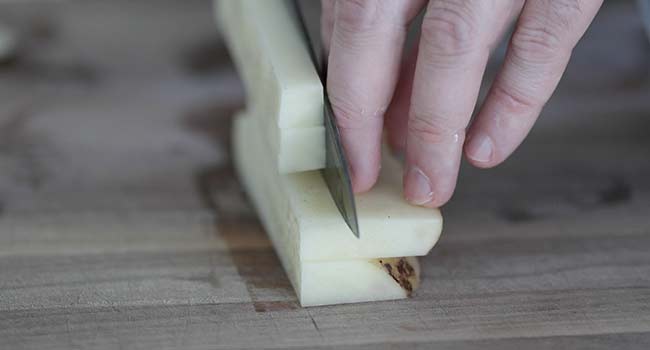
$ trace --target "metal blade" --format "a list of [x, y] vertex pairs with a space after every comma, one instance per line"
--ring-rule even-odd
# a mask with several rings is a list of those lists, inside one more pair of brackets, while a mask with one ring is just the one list
[[[298, 0], [292, 0], [299, 24], [305, 36], [305, 40], [309, 48], [311, 57], [318, 72], [324, 88], [324, 112], [326, 159], [326, 166], [321, 172], [333, 199], [344, 220], [355, 236], [360, 237], [355, 201], [350, 178], [348, 163], [341, 144], [339, 132], [327, 93], [326, 79], [327, 69], [322, 55], [323, 51], [319, 44], [320, 40], [318, 27], [314, 30], [307, 27], [306, 23], [310, 23], [306, 19], [308, 11], [305, 6], [300, 4]], [[311, 21], [311, 23], [319, 23], [318, 18]], [[317, 2], [309, 1], [308, 4], [317, 4]]]
[[356, 237], [359, 238], [360, 236], [356, 211], [356, 206], [349, 173], [347, 161], [341, 147], [339, 133], [330, 104], [326, 101], [325, 112], [326, 146], [326, 167], [321, 171], [327, 185], [334, 201], [345, 221]]

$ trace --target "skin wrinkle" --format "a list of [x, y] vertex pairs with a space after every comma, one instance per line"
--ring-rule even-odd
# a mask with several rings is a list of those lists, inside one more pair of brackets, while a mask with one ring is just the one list
[[[393, 31], [385, 30], [372, 32], [368, 31], [351, 32], [337, 29], [336, 35], [332, 35], [331, 40], [336, 40], [335, 43], [337, 45], [342, 49], [348, 50], [348, 54], [361, 54], [365, 53], [368, 46], [375, 48], [385, 46], [387, 41], [392, 37], [396, 36]], [[406, 33], [406, 29], [402, 28], [399, 34], [404, 36]]]
[[335, 112], [337, 120], [337, 126], [342, 129], [349, 130], [357, 130], [366, 128], [369, 124], [383, 122], [383, 118], [386, 108], [387, 107], [381, 107], [373, 112], [371, 113], [367, 113], [366, 109], [362, 107], [355, 110], [354, 104], [340, 101], [337, 97], [330, 95], [330, 101]]
[[[380, 122], [386, 109], [384, 101], [388, 100], [393, 91], [386, 91], [386, 96], [380, 96], [378, 100], [376, 95], [365, 93], [364, 89], [358, 86], [360, 82], [341, 79], [331, 79], [328, 88], [331, 102], [337, 118], [337, 123], [341, 129], [360, 130]], [[335, 34], [337, 49], [346, 49], [349, 55], [360, 54], [373, 48], [363, 43], [376, 43], [377, 49], [381, 49], [387, 45], [402, 46], [402, 37], [406, 34], [405, 29], [401, 27], [400, 32], [384, 33], [384, 31], [373, 33], [351, 33], [355, 35], [361, 35], [361, 37], [355, 37], [356, 41], [346, 36]], [[374, 86], [382, 83], [384, 77], [380, 75], [375, 75], [377, 81], [370, 84]], [[387, 44], [387, 38], [393, 42]], [[355, 43], [352, 48], [351, 42]], [[367, 112], [373, 110], [372, 114]], [[337, 67], [333, 67], [335, 72]], [[383, 111], [381, 113], [374, 111]]]
[[493, 89], [493, 96], [501, 101], [507, 111], [513, 114], [520, 114], [532, 109], [541, 108], [544, 102], [538, 100], [538, 98], [526, 96], [523, 92], [517, 91], [518, 89], [511, 84], [508, 84], [512, 87], [509, 89], [504, 89], [502, 84], [496, 84]]
[[[549, 43], [552, 45], [533, 45], [536, 49], [540, 49], [542, 53], [527, 49], [525, 45], [516, 46], [520, 41], [512, 40], [510, 47], [519, 50], [509, 50], [504, 67], [496, 79], [488, 97], [478, 116], [476, 125], [472, 126], [470, 133], [481, 132], [489, 134], [496, 143], [497, 154], [489, 163], [483, 164], [471, 163], [483, 167], [495, 166], [510, 155], [521, 143], [530, 130], [544, 105], [548, 100], [560, 79], [569, 60], [571, 51], [595, 14], [600, 3], [593, 1], [590, 13], [585, 13], [585, 7], [580, 8], [579, 14], [584, 18], [573, 18], [568, 25], [558, 22], [559, 18], [567, 18], [571, 16], [564, 12], [560, 17], [551, 9], [538, 6], [534, 7], [527, 6], [522, 14], [518, 29], [537, 28], [536, 35], [547, 35], [546, 39], [539, 40], [533, 36], [533, 41]], [[515, 99], [521, 100], [521, 96], [530, 103], [519, 104], [519, 108], [512, 108]], [[564, 49], [559, 50], [554, 47], [563, 45]], [[540, 18], [549, 14], [551, 18]]]
[[351, 32], [358, 32], [372, 31], [382, 19], [378, 14], [378, 8], [383, 7], [376, 1], [354, 0], [338, 0], [335, 5], [336, 21], [337, 28]]
[[475, 39], [481, 34], [477, 27], [478, 21], [475, 12], [470, 5], [463, 1], [445, 1], [439, 0], [431, 2], [425, 14], [421, 30], [422, 32], [422, 38], [431, 37], [438, 37], [440, 40], [436, 43], [440, 43], [443, 50], [457, 45], [461, 47]]
[[561, 40], [559, 35], [555, 29], [551, 29], [545, 25], [538, 26], [533, 24], [522, 24], [516, 30], [512, 38], [509, 46], [514, 55], [518, 55], [520, 59], [532, 60], [538, 64], [547, 64], [552, 63], [554, 58], [570, 50], [565, 43]]
[[584, 14], [579, 0], [546, 0], [548, 5], [549, 12], [551, 12], [554, 16], [545, 16], [545, 18], [549, 18], [552, 20], [556, 20], [557, 24], [565, 30], [572, 30], [574, 25], [573, 23], [576, 18], [583, 18]]
[[386, 0], [337, 0], [334, 10], [336, 14], [335, 16], [340, 22], [337, 23], [337, 29], [353, 32], [375, 31], [379, 27], [388, 27], [394, 29], [407, 30], [411, 20], [417, 13], [414, 9], [420, 1], [406, 0], [412, 3], [409, 7], [402, 4], [406, 1]]
[[[330, 45], [328, 79], [328, 91], [341, 133], [341, 140], [351, 167], [353, 190], [358, 193], [366, 191], [372, 187], [377, 179], [380, 162], [382, 131], [384, 112], [394, 92], [394, 87], [398, 80], [402, 49], [405, 41], [407, 24], [411, 19], [406, 20], [403, 15], [411, 9], [400, 7], [417, 5], [418, 1], [373, 0], [373, 3], [336, 3], [335, 8], [335, 18]], [[360, 6], [370, 8], [369, 15], [347, 17], [342, 20], [341, 5], [354, 7], [353, 11], [358, 11]]]
[[[335, 11], [338, 17], [343, 5], [351, 8], [349, 16], [338, 22], [334, 21], [331, 38], [329, 90], [338, 123], [342, 127], [343, 143], [355, 172], [353, 182], [363, 183], [365, 190], [371, 186], [377, 173], [373, 169], [379, 167], [378, 157], [381, 127], [386, 125], [390, 146], [405, 152], [406, 166], [404, 177], [413, 166], [421, 169], [426, 183], [430, 183], [434, 198], [424, 205], [430, 207], [444, 205], [453, 192], [463, 151], [473, 165], [484, 168], [498, 165], [522, 142], [561, 78], [574, 47], [593, 19], [603, 0], [365, 0], [338, 0]], [[479, 88], [490, 53], [508, 27], [517, 18], [507, 50], [506, 57], [482, 106], [475, 106]], [[415, 13], [427, 6], [416, 53], [401, 57], [406, 30]], [[418, 187], [405, 185], [405, 197], [420, 199], [424, 197], [414, 192]], [[468, 127], [474, 108], [478, 108], [476, 117]], [[476, 151], [476, 162], [471, 159], [470, 150]]]
[[459, 134], [465, 132], [465, 128], [441, 128], [441, 123], [434, 123], [428, 118], [419, 118], [413, 119], [412, 117], [407, 126], [408, 133], [412, 136], [418, 138], [420, 142], [430, 145], [454, 143], [457, 143], [459, 138]]

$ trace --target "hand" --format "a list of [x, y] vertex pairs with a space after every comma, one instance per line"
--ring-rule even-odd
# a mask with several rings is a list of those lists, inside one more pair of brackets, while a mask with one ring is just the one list
[[[462, 151], [471, 164], [483, 168], [495, 166], [505, 160], [523, 140], [556, 87], [569, 60], [573, 48], [584, 33], [600, 7], [602, 0], [323, 0], [322, 34], [329, 51], [328, 91], [349, 163], [355, 192], [367, 191], [375, 184], [379, 171], [382, 130], [385, 123], [390, 146], [405, 152], [404, 195], [413, 204], [437, 208], [447, 202], [454, 192]], [[516, 23], [504, 62], [473, 122], [468, 128], [490, 52], [509, 25], [516, 18]], [[417, 47], [402, 60], [402, 53], [408, 25], [426, 5], [426, 10]]]

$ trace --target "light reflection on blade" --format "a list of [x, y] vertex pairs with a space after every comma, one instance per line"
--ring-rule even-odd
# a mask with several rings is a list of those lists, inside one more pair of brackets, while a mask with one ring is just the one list
[[[315, 28], [307, 28], [304, 9], [297, 0], [293, 0], [293, 6], [300, 26], [304, 34], [312, 60], [319, 74], [324, 90], [324, 112], [326, 159], [326, 166], [321, 172], [336, 205], [344, 220], [354, 235], [358, 238], [360, 237], [355, 201], [348, 169], [348, 163], [342, 148], [339, 131], [335, 121], [333, 112], [327, 95], [326, 80], [327, 67], [325, 62], [322, 58], [322, 49], [317, 47], [319, 33], [318, 24]], [[320, 21], [314, 21], [317, 25]]]

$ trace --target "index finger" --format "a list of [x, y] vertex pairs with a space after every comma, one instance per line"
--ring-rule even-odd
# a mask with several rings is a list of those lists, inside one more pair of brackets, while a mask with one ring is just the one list
[[380, 146], [384, 114], [393, 94], [397, 79], [403, 46], [409, 21], [415, 16], [425, 0], [337, 0], [334, 10], [334, 26], [331, 36], [329, 53], [327, 86], [330, 99], [340, 132], [343, 145], [349, 162], [353, 188], [357, 192], [362, 192], [371, 188], [376, 181], [380, 165]]

